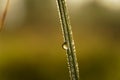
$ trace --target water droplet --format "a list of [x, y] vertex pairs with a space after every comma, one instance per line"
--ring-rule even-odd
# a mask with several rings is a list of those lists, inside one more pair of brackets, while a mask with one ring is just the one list
[[69, 49], [68, 48], [67, 42], [65, 42], [62, 44], [62, 48], [65, 50]]

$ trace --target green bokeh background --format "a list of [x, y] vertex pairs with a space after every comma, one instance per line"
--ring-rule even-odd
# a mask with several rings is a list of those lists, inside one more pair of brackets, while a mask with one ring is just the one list
[[[13, 22], [17, 25], [8, 25], [6, 20], [5, 27], [9, 27], [7, 28], [3, 30], [0, 34], [0, 80], [69, 80], [69, 74], [67, 66], [67, 61], [66, 57], [65, 50], [62, 49], [63, 39], [59, 21], [56, 5], [56, 1], [54, 0], [25, 0], [26, 14], [23, 21], [25, 21], [21, 24]], [[98, 0], [93, 0], [93, 2], [90, 2], [78, 7], [76, 10], [73, 6], [73, 5], [68, 3], [70, 17], [73, 31], [74, 39], [76, 47], [78, 62], [79, 63], [80, 77], [81, 80], [120, 80], [120, 10], [111, 10], [103, 6], [96, 2]], [[18, 28], [13, 29], [12, 26], [16, 27]], [[12, 16], [15, 16], [15, 11], [14, 13]]]

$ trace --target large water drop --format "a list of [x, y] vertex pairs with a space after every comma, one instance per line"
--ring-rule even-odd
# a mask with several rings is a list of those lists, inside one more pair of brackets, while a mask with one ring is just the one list
[[65, 42], [62, 44], [62, 48], [65, 50], [69, 49], [68, 48], [68, 46], [67, 42]]

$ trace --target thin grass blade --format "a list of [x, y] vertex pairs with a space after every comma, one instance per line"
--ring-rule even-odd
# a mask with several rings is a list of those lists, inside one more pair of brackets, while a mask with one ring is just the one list
[[68, 64], [70, 75], [70, 79], [73, 80], [79, 80], [79, 72], [77, 59], [76, 55], [76, 51], [73, 38], [71, 26], [69, 17], [67, 9], [66, 2], [65, 0], [57, 0], [57, 5], [60, 19], [62, 31], [63, 33], [64, 41], [63, 45], [62, 45], [64, 49], [65, 49], [67, 54]]
[[6, 17], [8, 11], [9, 3], [11, 1], [7, 0], [7, 2], [4, 10], [2, 16], [0, 20], [0, 31], [3, 29]]

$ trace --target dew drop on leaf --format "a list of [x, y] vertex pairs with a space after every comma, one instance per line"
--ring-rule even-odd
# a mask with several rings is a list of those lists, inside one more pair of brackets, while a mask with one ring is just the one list
[[62, 48], [65, 50], [69, 49], [68, 48], [67, 42], [65, 42], [62, 44]]

